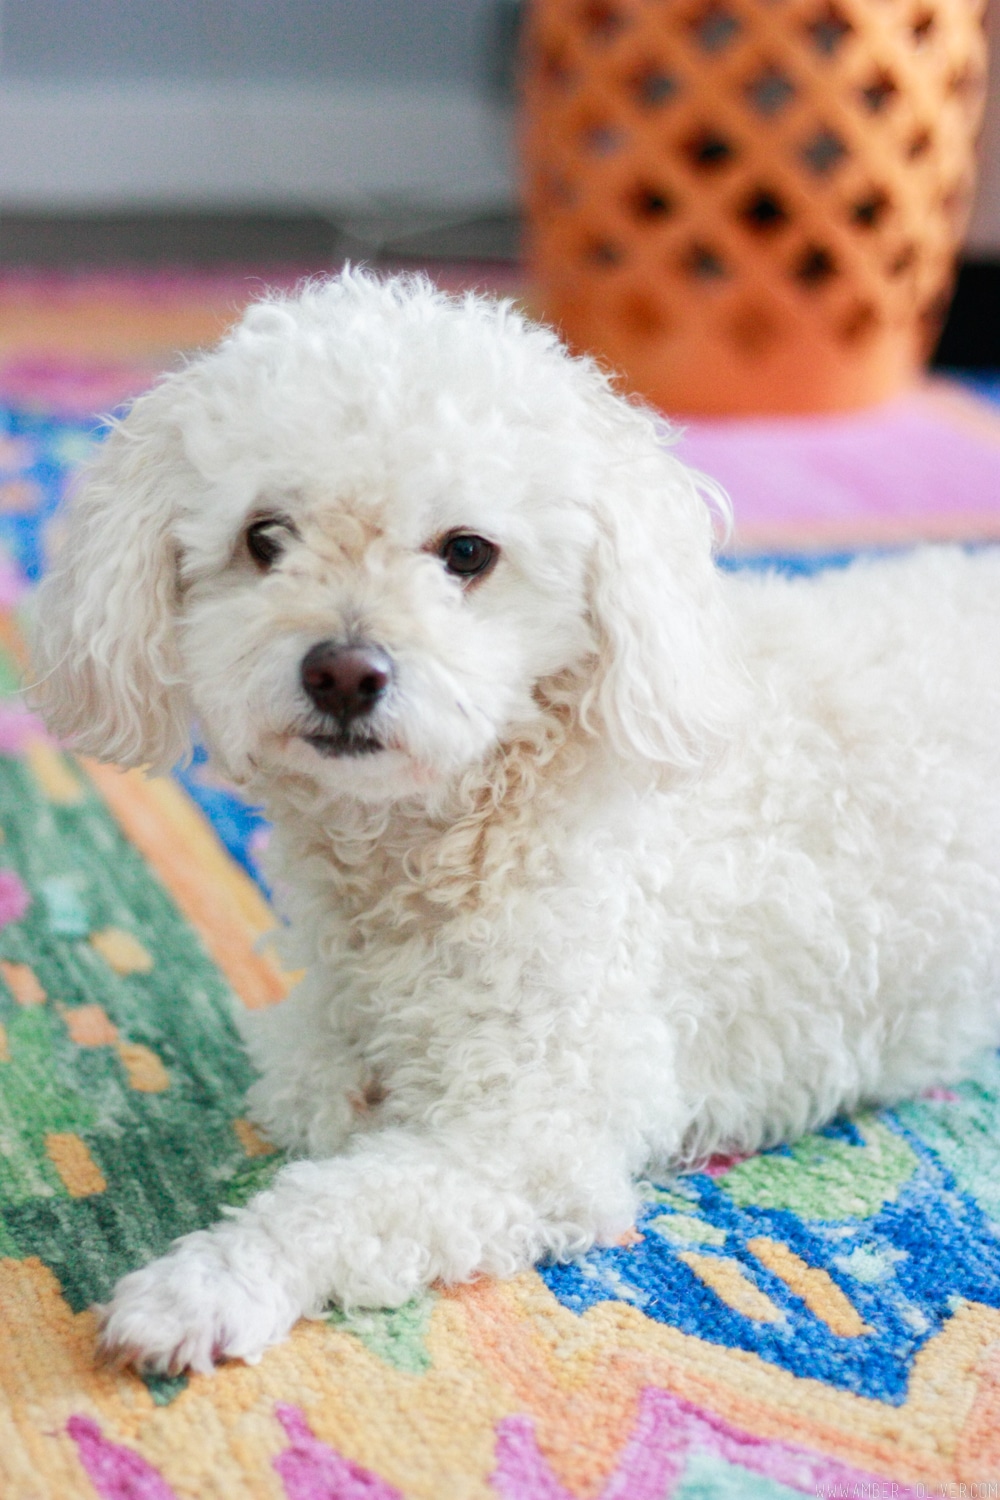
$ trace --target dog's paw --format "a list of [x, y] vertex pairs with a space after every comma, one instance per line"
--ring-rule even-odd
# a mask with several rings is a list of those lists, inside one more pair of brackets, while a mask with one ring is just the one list
[[217, 1362], [233, 1358], [255, 1364], [266, 1348], [285, 1337], [302, 1311], [268, 1266], [269, 1255], [223, 1232], [194, 1233], [179, 1241], [167, 1255], [120, 1280], [109, 1304], [99, 1309], [100, 1325], [99, 1356], [106, 1362], [156, 1374], [175, 1375], [186, 1369], [209, 1373]]

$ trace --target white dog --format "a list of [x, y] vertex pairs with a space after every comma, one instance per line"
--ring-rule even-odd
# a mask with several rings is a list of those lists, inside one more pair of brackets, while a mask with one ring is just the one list
[[260, 1072], [250, 1111], [271, 1139], [298, 1155], [249, 1206], [121, 1281], [104, 1315], [104, 1349], [152, 1370], [207, 1369], [220, 1357], [251, 1359], [326, 1304], [397, 1306], [432, 1282], [506, 1273], [620, 1237], [635, 1215], [634, 1173], [790, 1138], [861, 1102], [891, 1100], [958, 1075], [971, 1052], [1000, 1038], [1000, 556], [940, 549], [802, 580], [719, 573], [712, 560], [711, 485], [678, 462], [653, 414], [615, 395], [604, 375], [504, 304], [444, 297], [425, 282], [353, 273], [253, 307], [221, 346], [142, 396], [101, 448], [40, 601], [39, 693], [52, 727], [86, 752], [127, 765], [171, 766], [197, 719], [219, 770], [265, 806], [275, 826], [275, 869], [306, 978], [285, 1003], [247, 1023], [247, 1043]]

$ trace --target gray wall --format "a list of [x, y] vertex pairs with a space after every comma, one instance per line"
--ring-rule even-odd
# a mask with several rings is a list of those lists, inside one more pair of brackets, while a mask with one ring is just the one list
[[329, 208], [395, 203], [475, 211], [510, 204], [514, 194], [509, 111], [495, 89], [497, 17], [512, 0], [0, 0], [0, 208], [265, 207]]
[[[506, 120], [490, 90], [492, 38], [498, 9], [512, 0], [0, 0], [0, 202], [26, 205], [269, 203], [322, 204], [399, 196], [430, 203], [495, 204], [513, 201], [514, 179]], [[986, 124], [981, 144], [981, 182], [969, 241], [979, 254], [1000, 254], [1000, 0], [988, 0], [993, 62]]]
[[24, 80], [245, 80], [437, 83], [474, 90], [482, 86], [493, 11], [492, 0], [5, 0], [0, 9], [0, 76]]

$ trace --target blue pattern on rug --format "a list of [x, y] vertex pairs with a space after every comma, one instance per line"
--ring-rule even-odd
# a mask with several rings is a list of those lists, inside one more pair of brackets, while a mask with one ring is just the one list
[[[723, 1346], [746, 1349], [791, 1372], [889, 1403], [903, 1403], [914, 1358], [964, 1299], [1000, 1309], [1000, 1056], [988, 1055], [970, 1081], [897, 1108], [839, 1121], [804, 1140], [730, 1166], [645, 1185], [639, 1244], [594, 1250], [573, 1265], [540, 1267], [540, 1273], [562, 1304], [580, 1313], [601, 1301], [631, 1301], [648, 1317]], [[834, 1291], [812, 1276], [814, 1308], [837, 1303], [838, 1291], [864, 1324], [864, 1332], [840, 1335], [803, 1298], [750, 1247], [763, 1239], [785, 1247], [805, 1265], [827, 1275]], [[770, 1301], [777, 1315], [773, 1320], [751, 1316], [723, 1299], [685, 1258], [692, 1255], [725, 1261]]]

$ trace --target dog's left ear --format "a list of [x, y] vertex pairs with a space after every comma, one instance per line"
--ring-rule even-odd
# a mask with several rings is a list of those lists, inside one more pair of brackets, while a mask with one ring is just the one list
[[179, 435], [170, 419], [176, 381], [170, 378], [138, 401], [102, 443], [66, 518], [54, 566], [38, 592], [32, 656], [35, 679], [27, 694], [53, 730], [80, 751], [123, 765], [167, 769], [188, 747], [188, 704], [181, 682], [174, 630], [177, 590], [176, 560], [172, 529], [188, 467], [184, 464]]
[[671, 437], [650, 413], [611, 397], [619, 407], [611, 423], [621, 444], [618, 462], [610, 463], [595, 503], [596, 536], [589, 581], [589, 609], [598, 645], [597, 671], [583, 704], [584, 722], [606, 734], [620, 755], [693, 772], [715, 755], [732, 736], [736, 710], [745, 690], [722, 580], [714, 561], [715, 525], [728, 523], [728, 500], [711, 481], [687, 468], [670, 450]]

